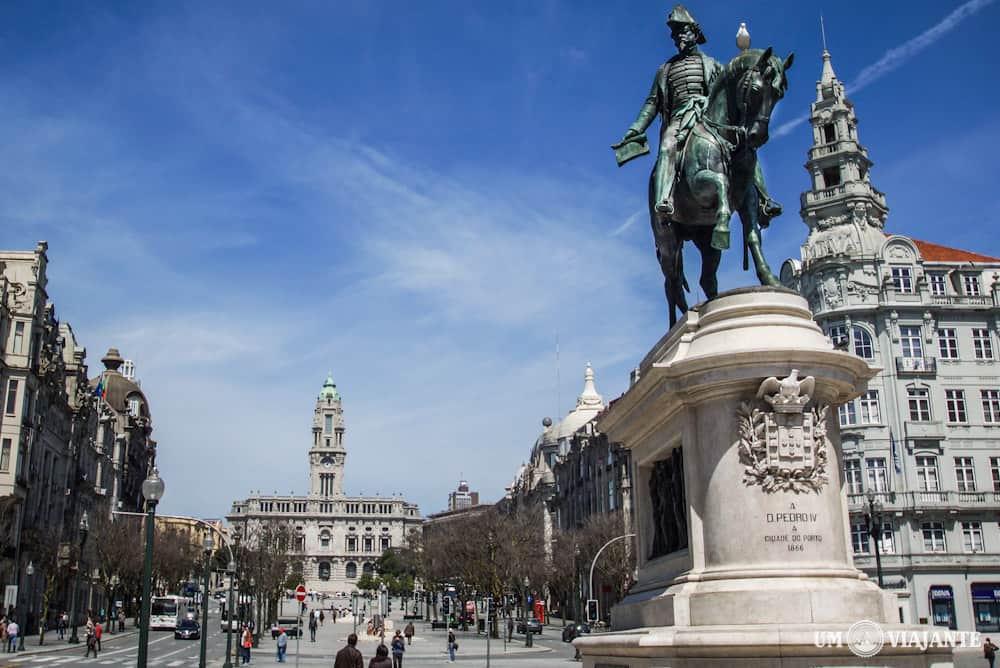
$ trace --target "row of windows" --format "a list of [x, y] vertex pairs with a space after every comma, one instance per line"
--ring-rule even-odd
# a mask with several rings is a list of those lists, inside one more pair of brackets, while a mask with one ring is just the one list
[[[345, 539], [345, 548], [347, 552], [358, 552], [359, 541], [363, 552], [368, 553], [375, 552], [376, 541], [374, 536], [365, 536], [359, 540], [359, 536], [347, 536]], [[378, 539], [379, 552], [383, 552], [391, 548], [391, 538], [388, 536], [383, 536]], [[331, 539], [329, 534], [325, 533], [320, 535], [320, 546], [327, 549], [330, 547]]]
[[[869, 390], [856, 399], [845, 403], [838, 408], [839, 424], [843, 427], [858, 425], [874, 425], [881, 424], [881, 410], [878, 390]], [[907, 402], [908, 420], [915, 422], [927, 422], [932, 420], [932, 414], [929, 387], [912, 386], [907, 388]], [[955, 424], [969, 424], [969, 412], [965, 389], [945, 389], [945, 406], [948, 422]], [[992, 389], [982, 389], [979, 396], [982, 413], [982, 423], [986, 425], [1000, 424], [1000, 390]]]
[[[891, 273], [892, 284], [896, 292], [904, 294], [913, 294], [915, 290], [912, 268], [907, 266], [891, 266]], [[960, 275], [960, 283], [956, 282], [955, 287], [956, 293], [960, 288], [963, 295], [973, 297], [982, 295], [982, 288], [979, 274], [964, 273]], [[943, 272], [928, 272], [928, 279], [931, 295], [936, 296], [945, 296], [947, 292], [947, 274]]]
[[[907, 387], [907, 408], [910, 421], [919, 422], [927, 422], [932, 420], [932, 415], [929, 388], [916, 386]], [[951, 388], [945, 390], [945, 408], [949, 423], [964, 424], [969, 423], [969, 412], [964, 389]], [[989, 425], [1000, 424], [1000, 390], [992, 389], [981, 389], [979, 398], [982, 411], [983, 424]]]
[[[260, 512], [268, 513], [272, 512], [305, 514], [309, 511], [307, 502], [263, 501], [259, 501]], [[344, 512], [350, 514], [366, 514], [370, 515], [381, 514], [393, 514], [394, 504], [388, 503], [345, 503]], [[331, 503], [320, 503], [320, 512], [335, 512], [335, 505]], [[333, 474], [322, 474], [330, 475], [329, 482], [332, 486]]]
[[[921, 531], [923, 551], [930, 553], [940, 553], [947, 552], [946, 531], [942, 522], [922, 522]], [[967, 553], [977, 553], [985, 551], [985, 546], [981, 521], [961, 522], [963, 551]], [[870, 554], [872, 550], [872, 541], [867, 523], [851, 523], [851, 541], [854, 554]], [[882, 524], [879, 546], [880, 554], [896, 554], [896, 549], [894, 528], [889, 522]]]
[[[866, 476], [863, 485], [861, 462], [859, 458], [849, 458], [844, 461], [845, 483], [848, 494], [862, 494], [866, 488], [878, 492], [890, 492], [889, 476], [886, 459], [882, 457], [873, 457], [864, 459]], [[917, 455], [915, 459], [918, 491], [941, 491], [940, 482], [938, 457], [933, 455]], [[974, 457], [969, 456], [953, 457], [954, 468], [955, 490], [962, 492], [974, 492], [977, 488]], [[992, 490], [1000, 493], [1000, 457], [989, 457]]]
[[[875, 352], [873, 339], [867, 330], [857, 325], [851, 327], [849, 336], [847, 327], [843, 325], [830, 326], [828, 334], [835, 347], [842, 349], [852, 349], [855, 354], [864, 359], [875, 359]], [[922, 328], [918, 325], [900, 325], [900, 348], [902, 356], [906, 358], [924, 358]], [[993, 341], [988, 328], [971, 328], [971, 338], [974, 358], [978, 360], [995, 360]], [[960, 359], [960, 353], [958, 332], [957, 328], [939, 328], [937, 332], [940, 358], [951, 360]]]
[[[331, 578], [332, 567], [330, 563], [325, 561], [318, 564], [318, 575], [320, 579], [325, 581]], [[348, 562], [345, 566], [345, 579], [353, 579], [357, 578], [357, 572], [358, 568], [356, 562]], [[362, 572], [367, 575], [374, 575], [375, 571], [374, 564], [367, 562], [362, 565]]]

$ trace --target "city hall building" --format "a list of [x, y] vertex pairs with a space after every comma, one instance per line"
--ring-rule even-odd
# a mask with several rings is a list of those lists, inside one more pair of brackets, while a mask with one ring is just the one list
[[376, 560], [388, 549], [404, 545], [410, 531], [421, 527], [422, 519], [418, 507], [397, 496], [348, 497], [344, 495], [344, 483], [346, 452], [344, 441], [345, 430], [341, 397], [332, 379], [328, 377], [316, 401], [312, 429], [312, 437], [307, 456], [310, 474], [310, 493], [305, 496], [277, 495], [254, 495], [244, 500], [235, 501], [227, 518], [231, 531], [250, 537], [256, 528], [267, 522], [284, 522], [294, 531], [297, 550], [303, 559], [303, 571], [306, 589], [326, 594], [349, 593], [355, 590], [358, 578], [365, 573], [374, 574]]
[[1000, 259], [885, 232], [888, 211], [885, 195], [871, 184], [871, 161], [858, 135], [855, 110], [824, 51], [822, 75], [811, 111], [813, 142], [806, 165], [813, 183], [801, 197], [801, 216], [810, 230], [798, 260], [787, 260], [782, 269], [782, 283], [800, 291], [835, 346], [854, 353], [881, 369], [862, 396], [840, 407], [839, 419], [844, 456], [843, 475], [855, 564], [874, 579], [881, 576], [884, 587], [896, 593], [900, 620], [995, 633], [1000, 629], [1000, 307]]

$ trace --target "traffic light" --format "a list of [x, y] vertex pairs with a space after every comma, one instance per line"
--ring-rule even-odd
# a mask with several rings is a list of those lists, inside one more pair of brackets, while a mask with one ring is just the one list
[[592, 623], [597, 622], [599, 618], [599, 609], [598, 600], [594, 599], [587, 599], [587, 622]]
[[450, 597], [444, 597], [442, 603], [442, 607], [444, 614], [449, 614], [450, 610]]
[[390, 612], [392, 611], [392, 604], [391, 597], [387, 602], [387, 611]]

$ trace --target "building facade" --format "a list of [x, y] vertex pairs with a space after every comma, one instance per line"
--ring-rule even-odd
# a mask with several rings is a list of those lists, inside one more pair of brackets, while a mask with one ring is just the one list
[[[107, 402], [96, 396], [89, 381], [86, 354], [69, 323], [60, 322], [47, 293], [48, 269], [47, 244], [41, 241], [32, 251], [0, 251], [0, 488], [0, 585], [18, 585], [16, 600], [8, 602], [21, 626], [32, 633], [37, 629], [43, 590], [49, 592], [50, 613], [70, 607], [73, 570], [80, 566], [76, 560], [80, 522], [85, 512], [91, 519], [116, 507], [102, 481], [105, 473], [113, 468], [112, 450], [99, 438], [99, 424]], [[102, 585], [88, 581], [86, 564], [79, 584], [80, 613], [101, 603]], [[136, 465], [144, 475], [151, 456], [149, 452], [137, 453]], [[27, 578], [27, 564], [31, 564], [34, 574]]]
[[471, 491], [467, 481], [461, 480], [457, 489], [449, 494], [448, 503], [448, 511], [452, 511], [479, 505], [479, 493], [475, 491]]
[[410, 531], [420, 528], [422, 520], [418, 507], [397, 496], [377, 496], [349, 497], [344, 494], [346, 451], [344, 440], [345, 428], [342, 399], [332, 378], [327, 378], [316, 401], [310, 445], [307, 454], [310, 478], [310, 493], [304, 496], [263, 495], [259, 493], [233, 503], [227, 519], [232, 531], [248, 536], [265, 523], [287, 523], [295, 533], [298, 556], [302, 556], [305, 584], [308, 589], [323, 594], [349, 594], [357, 589], [357, 580], [364, 574], [374, 574], [377, 559], [388, 549], [405, 545]]
[[810, 230], [799, 260], [788, 260], [782, 268], [782, 282], [805, 295], [817, 321], [837, 347], [853, 352], [881, 370], [864, 395], [840, 408], [839, 419], [844, 455], [844, 481], [855, 564], [874, 579], [881, 573], [884, 586], [896, 593], [901, 620], [995, 633], [1000, 627], [1000, 303], [1000, 259], [929, 243], [884, 231], [888, 211], [884, 194], [872, 186], [868, 153], [859, 140], [855, 110], [834, 72], [829, 53], [824, 51], [822, 73], [812, 110], [813, 142], [806, 164], [812, 187], [801, 195], [801, 216]]

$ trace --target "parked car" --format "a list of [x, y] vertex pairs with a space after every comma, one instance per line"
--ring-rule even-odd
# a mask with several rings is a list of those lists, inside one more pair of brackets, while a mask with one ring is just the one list
[[175, 639], [200, 639], [200, 628], [196, 620], [186, 618], [180, 621], [175, 628], [174, 635]]
[[590, 633], [591, 629], [589, 625], [581, 622], [581, 623], [570, 624], [565, 627], [562, 632], [562, 642], [570, 642], [581, 635]]
[[230, 628], [235, 632], [240, 630], [242, 626], [240, 620], [234, 618], [227, 620], [224, 617], [221, 621], [220, 626], [222, 631], [227, 631], [227, 625], [228, 623]]
[[[528, 627], [532, 634], [541, 634], [543, 629], [542, 625], [536, 618], [530, 618], [528, 621]], [[520, 634], [526, 633], [524, 619], [518, 619], [516, 622], [516, 632]]]

